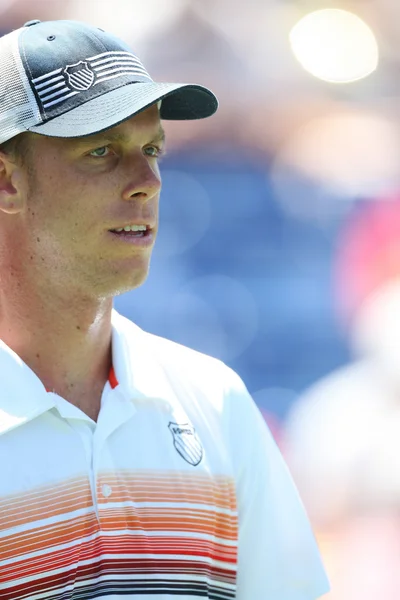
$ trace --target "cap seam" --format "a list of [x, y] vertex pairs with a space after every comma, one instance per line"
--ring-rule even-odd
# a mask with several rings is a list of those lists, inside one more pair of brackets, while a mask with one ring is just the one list
[[23, 32], [20, 37], [21, 45], [25, 63], [27, 68], [29, 72], [30, 77], [29, 81], [30, 85], [33, 78], [29, 63], [28, 63], [26, 55], [24, 42], [23, 37]]
[[24, 68], [28, 70], [29, 75], [28, 80], [29, 87], [36, 101], [36, 108], [38, 111], [42, 122], [44, 121], [45, 115], [44, 111], [41, 104], [40, 100], [34, 87], [32, 84], [33, 76], [26, 54], [24, 41], [23, 36], [26, 32], [28, 28], [24, 28], [24, 30], [21, 34], [20, 38], [20, 42], [23, 55], [24, 63]]
[[103, 50], [107, 51], [108, 50], [103, 41], [97, 36], [95, 32], [90, 31], [88, 34], [89, 36], [95, 38], [101, 45], [103, 49]]

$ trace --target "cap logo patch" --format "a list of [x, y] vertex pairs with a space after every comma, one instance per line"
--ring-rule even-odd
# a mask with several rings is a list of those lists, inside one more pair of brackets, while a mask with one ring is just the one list
[[81, 61], [73, 65], [69, 65], [63, 70], [66, 80], [68, 87], [72, 90], [80, 91], [84, 91], [89, 89], [93, 86], [95, 79], [95, 74], [86, 61]]
[[31, 81], [44, 110], [47, 111], [79, 93], [84, 93], [96, 86], [121, 77], [128, 77], [131, 81], [144, 83], [153, 81], [138, 58], [129, 52], [121, 51], [109, 51], [98, 55], [86, 58], [75, 63], [39, 76]]
[[194, 427], [187, 423], [183, 424], [178, 424], [171, 421], [168, 426], [173, 437], [174, 447], [184, 460], [193, 466], [197, 466], [201, 461], [203, 457], [203, 448], [195, 430]]

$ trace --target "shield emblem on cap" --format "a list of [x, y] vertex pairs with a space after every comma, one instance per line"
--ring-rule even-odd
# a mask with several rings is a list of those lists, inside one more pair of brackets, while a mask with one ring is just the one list
[[203, 448], [195, 430], [194, 427], [187, 423], [183, 424], [179, 424], [172, 422], [169, 423], [169, 428], [172, 434], [174, 446], [177, 451], [185, 461], [194, 466], [197, 466], [201, 461], [203, 457]]
[[95, 79], [95, 74], [94, 72], [86, 61], [81, 61], [73, 65], [69, 65], [64, 69], [64, 73], [67, 81], [67, 85], [72, 89], [76, 91], [84, 91], [90, 89], [94, 83]]

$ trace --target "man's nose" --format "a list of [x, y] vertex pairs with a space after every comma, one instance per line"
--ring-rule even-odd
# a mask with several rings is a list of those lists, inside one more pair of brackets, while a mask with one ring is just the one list
[[161, 177], [157, 166], [151, 163], [144, 155], [141, 159], [135, 161], [134, 165], [131, 165], [131, 171], [130, 182], [124, 189], [122, 195], [123, 199], [128, 201], [134, 199], [139, 199], [146, 201], [154, 197], [160, 192], [161, 186]]

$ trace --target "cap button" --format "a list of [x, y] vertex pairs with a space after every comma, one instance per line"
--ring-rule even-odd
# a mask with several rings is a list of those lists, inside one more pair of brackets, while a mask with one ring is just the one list
[[31, 20], [25, 23], [23, 27], [29, 27], [35, 25], [39, 23], [41, 23], [41, 21], [37, 19], [33, 19], [35, 20]]

